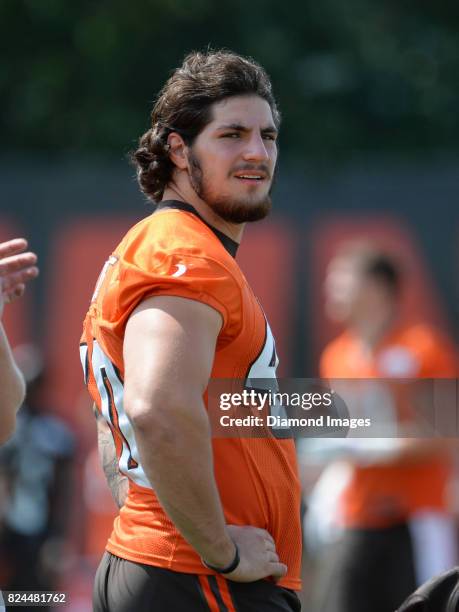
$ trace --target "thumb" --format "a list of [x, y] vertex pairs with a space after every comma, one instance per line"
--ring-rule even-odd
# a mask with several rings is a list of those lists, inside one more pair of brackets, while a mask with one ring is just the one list
[[287, 574], [288, 569], [286, 565], [282, 563], [273, 563], [272, 566], [272, 571], [271, 575], [275, 580], [276, 582]]

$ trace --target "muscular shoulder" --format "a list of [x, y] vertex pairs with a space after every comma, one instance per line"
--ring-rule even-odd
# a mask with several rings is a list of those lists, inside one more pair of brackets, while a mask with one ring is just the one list
[[236, 263], [212, 231], [194, 215], [183, 211], [165, 210], [149, 216], [131, 229], [111, 255], [96, 297], [99, 320], [109, 324], [116, 335], [122, 334], [128, 318], [136, 306], [147, 298], [160, 295], [182, 297], [205, 303], [219, 312], [223, 318], [225, 335], [234, 336], [240, 323], [242, 276]]
[[222, 263], [231, 264], [231, 257], [225, 250], [210, 228], [205, 225], [200, 219], [191, 213], [185, 211], [170, 209], [154, 213], [136, 225], [128, 232], [117, 250], [123, 257], [127, 261], [149, 269], [162, 265], [166, 259], [172, 255], [181, 255], [187, 257], [202, 257]]

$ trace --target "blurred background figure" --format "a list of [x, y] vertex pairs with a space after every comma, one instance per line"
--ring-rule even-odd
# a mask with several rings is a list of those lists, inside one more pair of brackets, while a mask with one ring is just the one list
[[0, 451], [0, 468], [2, 476], [2, 515], [0, 521], [0, 562], [1, 582], [3, 590], [17, 590], [47, 591], [56, 589], [64, 558], [64, 546], [71, 506], [72, 476], [72, 462], [75, 449], [74, 435], [63, 421], [51, 412], [43, 401], [42, 392], [45, 376], [41, 352], [34, 345], [21, 345], [15, 349], [15, 358], [24, 376], [27, 386], [26, 401], [19, 411], [16, 433]]
[[[392, 612], [417, 585], [457, 563], [456, 526], [450, 510], [448, 495], [453, 466], [450, 448], [442, 439], [388, 437], [384, 439], [361, 439], [325, 440], [315, 445], [326, 455], [335, 457], [323, 473], [311, 497], [310, 513], [306, 520], [306, 535], [313, 529], [325, 540], [336, 540], [325, 551], [319, 572], [315, 612]], [[366, 412], [356, 416], [384, 415], [385, 423], [403, 424], [408, 435], [415, 434], [415, 415], [409, 411], [422, 399], [413, 392], [409, 399], [410, 407], [403, 404], [384, 379], [455, 378], [457, 361], [452, 343], [431, 326], [419, 320], [415, 311], [410, 322], [402, 319], [400, 306], [404, 287], [409, 281], [397, 260], [371, 243], [353, 242], [342, 246], [328, 266], [325, 282], [326, 309], [328, 316], [345, 327], [345, 331], [324, 349], [320, 364], [321, 376], [330, 379], [348, 379], [339, 383], [360, 394], [359, 403]], [[352, 383], [352, 379], [374, 379], [362, 385]], [[302, 447], [305, 454], [312, 446]]]
[[2, 322], [2, 317], [5, 304], [10, 302], [23, 294], [25, 289], [25, 283], [39, 274], [36, 265], [37, 258], [35, 254], [30, 252], [24, 252], [28, 245], [26, 240], [19, 238], [0, 243], [0, 443], [6, 440], [12, 433], [14, 429], [16, 411], [24, 400], [25, 386], [23, 378], [15, 362]]

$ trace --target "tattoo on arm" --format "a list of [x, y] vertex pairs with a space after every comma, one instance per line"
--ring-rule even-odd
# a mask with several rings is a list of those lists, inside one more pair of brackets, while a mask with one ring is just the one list
[[119, 509], [123, 506], [127, 496], [128, 490], [128, 478], [119, 471], [118, 460], [112, 433], [109, 426], [95, 408], [97, 423], [99, 456], [103, 470], [114, 500]]

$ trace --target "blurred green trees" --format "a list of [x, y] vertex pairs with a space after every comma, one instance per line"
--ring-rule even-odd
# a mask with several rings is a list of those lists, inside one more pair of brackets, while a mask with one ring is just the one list
[[309, 159], [339, 158], [357, 151], [393, 151], [410, 154], [436, 149], [457, 149], [459, 145], [459, 6], [456, 0], [404, 0], [322, 0], [318, 3], [295, 0], [132, 0], [81, 0], [72, 3], [61, 0], [0, 0], [0, 32], [3, 48], [0, 64], [1, 140], [3, 151], [41, 150], [82, 153], [90, 151], [113, 152], [118, 155], [129, 149], [146, 127], [152, 100], [167, 76], [189, 50], [223, 46], [257, 58], [271, 74], [284, 118], [282, 143], [289, 153]]

